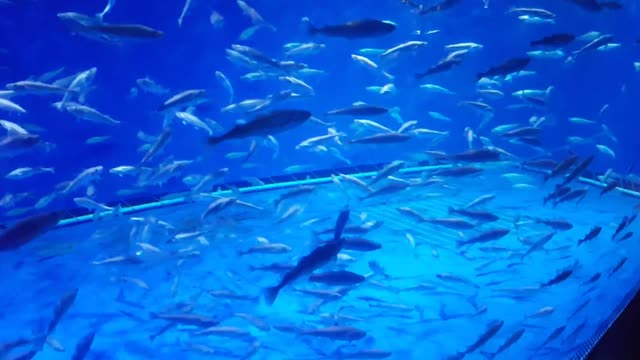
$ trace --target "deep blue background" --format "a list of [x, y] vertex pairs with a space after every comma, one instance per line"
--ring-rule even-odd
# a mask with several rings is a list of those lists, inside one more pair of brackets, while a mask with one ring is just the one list
[[[27, 115], [1, 114], [2, 118], [22, 124], [31, 123], [46, 129], [42, 140], [56, 144], [55, 150], [2, 160], [0, 171], [3, 175], [20, 166], [54, 166], [57, 173], [19, 181], [2, 180], [1, 194], [27, 192], [33, 195], [18, 207], [28, 206], [52, 191], [55, 184], [73, 178], [85, 168], [98, 165], [109, 167], [136, 164], [143, 155], [135, 151], [142, 143], [135, 137], [138, 130], [155, 135], [161, 133], [162, 119], [154, 110], [167, 98], [143, 94], [131, 99], [128, 94], [136, 79], [148, 76], [174, 92], [203, 87], [209, 91], [211, 102], [198, 110], [199, 117], [210, 117], [228, 129], [239, 117], [218, 112], [227, 102], [227, 95], [214, 78], [216, 69], [225, 73], [235, 88], [236, 100], [259, 98], [286, 88], [279, 81], [246, 82], [238, 78], [248, 72], [227, 61], [224, 50], [234, 43], [248, 44], [275, 58], [282, 58], [282, 45], [288, 42], [318, 41], [328, 46], [319, 54], [298, 59], [314, 68], [326, 71], [326, 75], [306, 79], [316, 90], [316, 97], [282, 106], [303, 107], [317, 114], [358, 101], [400, 108], [404, 120], [421, 120], [421, 127], [451, 131], [449, 138], [436, 149], [456, 151], [465, 150], [464, 127], [478, 125], [479, 115], [457, 105], [458, 101], [480, 99], [475, 92], [475, 74], [512, 57], [519, 56], [529, 50], [528, 41], [556, 32], [569, 32], [579, 35], [592, 30], [613, 34], [623, 47], [607, 53], [596, 51], [580, 56], [576, 63], [568, 65], [561, 60], [534, 60], [530, 66], [538, 75], [501, 88], [507, 94], [520, 89], [556, 87], [547, 111], [507, 110], [506, 106], [518, 102], [512, 97], [490, 102], [497, 112], [489, 127], [516, 122], [525, 123], [531, 115], [545, 115], [557, 124], [545, 127], [543, 135], [545, 148], [554, 149], [565, 144], [567, 135], [593, 136], [594, 130], [567, 123], [567, 117], [576, 116], [603, 121], [619, 139], [618, 145], [604, 140], [597, 141], [613, 148], [618, 156], [616, 161], [599, 154], [593, 168], [602, 172], [611, 167], [623, 173], [639, 154], [638, 89], [640, 74], [634, 71], [632, 61], [640, 61], [640, 47], [633, 44], [640, 36], [638, 2], [623, 1], [626, 10], [589, 13], [565, 1], [538, 1], [535, 5], [557, 13], [556, 24], [524, 24], [505, 11], [512, 6], [534, 6], [528, 1], [494, 2], [485, 10], [480, 0], [463, 0], [461, 5], [444, 13], [421, 17], [411, 13], [408, 7], [395, 0], [365, 1], [247, 1], [279, 31], [262, 30], [246, 42], [239, 41], [237, 35], [252, 24], [233, 1], [195, 1], [181, 28], [177, 23], [184, 1], [119, 1], [105, 20], [116, 23], [140, 23], [165, 31], [165, 37], [156, 41], [125, 41], [121, 46], [96, 42], [70, 33], [55, 13], [73, 11], [91, 15], [102, 10], [106, 1], [15, 1], [13, 5], [0, 7], [0, 45], [8, 51], [0, 57], [0, 84], [17, 81], [64, 66], [66, 75], [97, 66], [96, 89], [89, 95], [87, 104], [123, 122], [118, 128], [75, 121], [70, 114], [59, 113], [49, 105], [60, 98], [26, 96], [13, 99], [29, 111]], [[172, 141], [156, 164], [169, 154], [178, 159], [204, 158], [183, 174], [204, 173], [223, 167], [231, 167], [231, 178], [279, 174], [288, 165], [312, 163], [321, 169], [340, 165], [334, 158], [292, 150], [294, 145], [308, 137], [326, 133], [326, 128], [308, 124], [290, 134], [277, 136], [281, 146], [281, 157], [273, 163], [270, 151], [261, 148], [252, 162], [263, 164], [261, 169], [247, 170], [223, 158], [228, 151], [246, 151], [249, 141], [230, 143], [211, 149], [204, 146], [204, 133], [176, 124]], [[389, 48], [411, 39], [429, 41], [428, 46], [387, 69], [396, 76], [397, 95], [390, 98], [366, 92], [366, 85], [384, 85], [384, 81], [352, 61], [349, 55], [364, 47]], [[384, 38], [354, 41], [309, 37], [299, 19], [307, 15], [317, 24], [339, 23], [367, 17], [393, 20], [399, 24], [396, 32]], [[462, 65], [452, 71], [415, 82], [413, 74], [429, 68], [447, 54], [443, 45], [471, 41], [483, 44], [485, 48], [467, 57]], [[406, 157], [407, 151], [425, 151], [428, 140], [387, 148], [371, 156], [371, 148], [347, 148], [342, 152], [354, 163], [375, 163]], [[117, 202], [116, 190], [132, 187], [130, 178], [122, 180], [107, 173], [97, 185], [97, 201]], [[455, 98], [432, 95], [416, 87], [425, 82], [442, 85], [458, 94]], [[178, 177], [164, 187], [149, 188], [149, 192], [163, 193], [186, 189]], [[88, 137], [113, 135], [113, 143], [95, 146], [83, 143]], [[439, 111], [455, 120], [448, 125], [429, 119], [427, 111]], [[224, 26], [218, 30], [208, 22], [213, 9], [224, 15]], [[495, 142], [525, 158], [534, 155], [524, 147]], [[571, 148], [583, 157], [598, 152], [591, 144]], [[416, 29], [441, 31], [428, 37], [411, 35]], [[350, 120], [338, 119], [337, 129], [349, 132]], [[70, 199], [53, 202], [55, 208], [74, 206]], [[392, 128], [400, 126], [391, 117], [378, 120]], [[598, 112], [607, 103], [610, 109], [599, 119]], [[556, 158], [566, 156], [566, 151], [558, 151]]]

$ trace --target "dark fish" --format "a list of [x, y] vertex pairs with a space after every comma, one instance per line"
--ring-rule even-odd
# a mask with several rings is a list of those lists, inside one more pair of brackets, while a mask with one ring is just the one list
[[377, 197], [382, 195], [386, 195], [402, 191], [410, 187], [412, 185], [403, 181], [392, 181], [383, 187], [376, 190], [360, 198], [362, 200], [370, 198]]
[[45, 233], [52, 228], [55, 227], [62, 218], [62, 214], [59, 212], [52, 212], [44, 214], [36, 215], [22, 220], [12, 226], [0, 234], [0, 251], [9, 251], [17, 249], [31, 241], [37, 237]]
[[481, 168], [470, 166], [460, 166], [458, 167], [447, 168], [436, 170], [432, 175], [438, 176], [459, 177], [471, 175], [476, 174], [484, 170]]
[[448, 214], [456, 214], [460, 215], [476, 220], [484, 222], [493, 222], [499, 220], [499, 217], [491, 212], [478, 210], [462, 209], [456, 209], [452, 207], [448, 207]]
[[334, 354], [333, 357], [335, 359], [345, 360], [350, 359], [385, 359], [390, 357], [394, 353], [378, 349], [366, 349], [358, 350], [354, 352], [342, 352], [339, 347]]
[[578, 246], [579, 246], [583, 243], [591, 240], [595, 238], [601, 233], [602, 229], [602, 227], [600, 226], [594, 226], [584, 238], [578, 241]]
[[528, 137], [537, 136], [540, 132], [540, 128], [532, 127], [523, 127], [525, 128], [520, 128], [509, 131], [502, 134], [501, 136], [506, 137]]
[[461, 354], [463, 356], [472, 353], [484, 345], [492, 338], [497, 334], [504, 324], [504, 320], [501, 320], [490, 323], [484, 333], [471, 345]]
[[615, 237], [621, 233], [627, 225], [629, 222], [629, 218], [628, 216], [624, 216], [622, 220], [619, 224], [611, 238], [611, 240], [615, 239]]
[[600, 274], [599, 272], [595, 274], [590, 278], [582, 283], [582, 285], [588, 285], [593, 283], [599, 280], [601, 276], [601, 272]]
[[573, 271], [573, 270], [568, 269], [561, 272], [555, 276], [555, 277], [544, 283], [539, 286], [542, 288], [551, 286], [556, 285], [566, 280], [572, 275]]
[[163, 32], [140, 24], [114, 24], [100, 23], [94, 25], [88, 26], [87, 29], [104, 34], [110, 35], [114, 35], [119, 37], [138, 38], [155, 39], [163, 37]]
[[576, 199], [580, 199], [580, 200], [585, 197], [588, 190], [586, 189], [576, 189], [578, 190], [573, 190], [565, 195], [561, 197], [554, 202], [554, 207], [560, 204], [561, 203], [569, 201]]
[[530, 44], [532, 46], [563, 46], [568, 44], [574, 41], [576, 37], [575, 35], [567, 33], [556, 33], [558, 34], [553, 34], [542, 38], [538, 40], [531, 41]]
[[372, 105], [364, 104], [357, 104], [349, 107], [338, 109], [332, 110], [325, 113], [325, 115], [350, 116], [367, 116], [380, 115], [384, 114], [388, 112], [387, 108]]
[[149, 160], [163, 148], [168, 142], [172, 138], [172, 133], [171, 129], [167, 127], [163, 131], [156, 141], [143, 158], [139, 163], [142, 164]]
[[535, 160], [527, 161], [523, 162], [523, 165], [526, 166], [534, 168], [545, 169], [552, 169], [556, 167], [558, 163], [555, 160], [551, 159], [538, 159], [540, 160]]
[[600, 195], [601, 196], [615, 189], [619, 186], [619, 183], [616, 181], [612, 181], [612, 182], [606, 185], [601, 192]]
[[520, 329], [515, 332], [501, 345], [497, 351], [493, 353], [483, 352], [487, 357], [487, 358], [492, 359], [510, 347], [514, 344], [522, 337], [525, 332], [525, 329]]
[[280, 69], [281, 65], [280, 62], [277, 61], [263, 53], [251, 47], [243, 45], [233, 44], [232, 49], [240, 53], [246, 57], [256, 62], [276, 68]]
[[340, 240], [342, 236], [344, 230], [349, 219], [350, 213], [349, 207], [347, 205], [340, 213], [336, 221], [334, 232], [333, 240], [336, 241]]
[[273, 287], [266, 288], [264, 292], [265, 300], [268, 305], [272, 305], [276, 299], [280, 290], [302, 276], [310, 273], [323, 266], [335, 258], [342, 248], [344, 241], [343, 239], [336, 241], [332, 241], [315, 249], [309, 254], [301, 258], [294, 268], [285, 274], [277, 285]]
[[621, 3], [614, 1], [609, 1], [600, 3], [596, 0], [565, 0], [576, 5], [585, 10], [593, 12], [597, 12], [601, 11], [605, 9], [614, 10], [619, 10], [623, 8]]
[[250, 266], [251, 271], [264, 271], [278, 273], [283, 273], [292, 270], [294, 267], [294, 265], [286, 263], [274, 263], [272, 264], [259, 266], [255, 266], [251, 265]]
[[609, 278], [610, 277], [623, 267], [622, 266], [626, 263], [627, 259], [627, 257], [625, 257], [621, 259], [611, 271], [609, 274]]
[[48, 335], [52, 334], [55, 329], [62, 318], [74, 303], [78, 293], [78, 287], [70, 292], [62, 296], [58, 302], [54, 311], [53, 317], [48, 326], [46, 334]]
[[380, 243], [362, 238], [345, 238], [344, 240], [343, 249], [347, 250], [368, 252], [369, 251], [374, 251], [382, 248], [382, 245]]
[[36, 145], [40, 143], [40, 136], [31, 134], [12, 134], [7, 136], [0, 138], [0, 157], [10, 157], [18, 155], [25, 152], [29, 150]]
[[435, 65], [425, 71], [414, 75], [417, 80], [419, 80], [430, 75], [431, 75], [451, 70], [454, 66], [459, 64], [463, 61], [463, 57], [469, 50], [460, 50], [452, 53], [443, 59], [442, 59]]
[[487, 148], [482, 149], [470, 150], [460, 153], [445, 155], [443, 158], [447, 160], [459, 161], [460, 162], [481, 162], [496, 161], [500, 160], [501, 153], [493, 149]]
[[535, 221], [536, 223], [545, 225], [557, 230], [565, 231], [573, 228], [573, 225], [569, 222], [565, 220], [559, 219], [546, 219], [527, 217]]
[[274, 202], [275, 207], [278, 207], [282, 201], [299, 196], [308, 194], [314, 191], [316, 187], [309, 185], [303, 185], [280, 195]]
[[563, 333], [566, 328], [566, 326], [561, 326], [557, 328], [548, 336], [540, 347], [541, 348], [545, 346], [557, 338]]
[[556, 232], [552, 232], [547, 234], [531, 245], [531, 247], [523, 254], [521, 259], [523, 259], [530, 254], [538, 250], [542, 250], [547, 243], [555, 236]]
[[303, 110], [275, 110], [266, 114], [258, 116], [251, 121], [243, 124], [237, 125], [232, 129], [226, 133], [220, 136], [214, 136], [208, 138], [208, 145], [215, 145], [227, 140], [244, 138], [254, 136], [266, 136], [282, 132], [296, 127], [301, 125], [311, 117], [311, 113]]
[[70, 360], [83, 360], [89, 352], [91, 348], [94, 338], [96, 334], [95, 332], [91, 332], [86, 335], [80, 340], [76, 346], [75, 351]]
[[558, 165], [551, 170], [550, 174], [546, 175], [545, 174], [544, 180], [545, 182], [550, 179], [557, 176], [561, 175], [565, 173], [577, 162], [578, 158], [578, 156], [574, 155], [572, 155], [567, 158], [561, 162], [557, 164]]
[[349, 140], [349, 143], [354, 144], [379, 144], [396, 143], [405, 142], [413, 138], [409, 135], [400, 133], [391, 132], [393, 133], [381, 133], [353, 140]]
[[468, 240], [460, 241], [458, 243], [458, 247], [470, 244], [482, 243], [486, 242], [500, 239], [510, 233], [510, 229], [501, 229], [491, 229], [483, 232], [473, 237]]
[[398, 27], [393, 22], [374, 19], [366, 19], [348, 22], [343, 24], [323, 26], [324, 27], [316, 27], [307, 19], [308, 27], [309, 25], [308, 32], [311, 35], [321, 35], [346, 38], [351, 39], [377, 37], [386, 35], [392, 33]]
[[334, 340], [354, 341], [365, 337], [367, 334], [366, 332], [356, 328], [343, 326], [334, 326], [332, 327], [322, 328], [302, 331], [300, 334], [303, 335], [323, 337]]
[[30, 360], [32, 359], [38, 354], [39, 350], [37, 349], [33, 349], [29, 351], [28, 352], [11, 357], [10, 360]]
[[557, 186], [555, 190], [551, 193], [545, 197], [543, 202], [545, 205], [550, 201], [564, 196], [573, 190], [570, 187], [566, 186]]
[[319, 273], [310, 274], [309, 281], [314, 282], [330, 285], [342, 286], [343, 285], [354, 285], [362, 282], [366, 280], [364, 276], [345, 270], [340, 270], [336, 271], [332, 271]]
[[480, 79], [484, 77], [503, 76], [516, 72], [523, 70], [530, 62], [532, 60], [528, 57], [520, 57], [516, 58], [510, 59], [503, 63], [497, 66], [492, 67], [488, 70], [477, 75], [477, 78]]
[[200, 327], [210, 327], [217, 326], [220, 322], [220, 320], [205, 316], [193, 313], [150, 313], [150, 319], [158, 319], [165, 320], [171, 322], [175, 324], [179, 324]]
[[633, 232], [628, 232], [624, 235], [619, 239], [618, 238], [618, 242], [621, 242], [630, 238], [633, 236]]

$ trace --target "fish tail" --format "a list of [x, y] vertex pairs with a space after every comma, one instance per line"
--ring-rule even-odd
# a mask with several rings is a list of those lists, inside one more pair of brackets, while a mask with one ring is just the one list
[[495, 353], [487, 352], [483, 351], [479, 352], [488, 359], [494, 359], [496, 355]]
[[207, 140], [208, 145], [213, 146], [214, 146], [220, 143], [224, 140], [224, 137], [220, 136], [209, 136]]
[[275, 286], [273, 287], [269, 287], [265, 289], [263, 294], [264, 294], [265, 301], [270, 307], [274, 303], [278, 295], [280, 288], [281, 287]]

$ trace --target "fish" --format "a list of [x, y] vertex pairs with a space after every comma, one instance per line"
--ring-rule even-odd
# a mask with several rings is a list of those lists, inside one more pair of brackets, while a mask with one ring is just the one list
[[275, 110], [265, 114], [257, 116], [252, 120], [246, 123], [237, 125], [232, 129], [220, 136], [210, 136], [207, 141], [209, 145], [216, 145], [222, 142], [233, 139], [239, 139], [254, 136], [263, 136], [275, 134], [298, 127], [311, 117], [311, 112], [304, 110]]
[[166, 111], [170, 109], [197, 105], [208, 101], [207, 96], [207, 91], [203, 89], [194, 89], [190, 90], [187, 90], [177, 94], [167, 100], [161, 105], [159, 106], [158, 111]]
[[494, 321], [489, 324], [486, 329], [484, 333], [480, 335], [480, 337], [463, 352], [458, 354], [458, 358], [462, 358], [466, 355], [474, 352], [485, 344], [498, 333], [504, 324], [504, 320], [497, 320], [499, 321]]
[[87, 334], [81, 338], [77, 345], [71, 358], [71, 360], [83, 360], [89, 352], [95, 337], [96, 333], [97, 332], [93, 331]]
[[483, 352], [487, 357], [489, 359], [493, 359], [498, 355], [510, 347], [518, 341], [524, 334], [526, 330], [524, 329], [520, 329], [516, 331], [510, 336], [510, 337], [505, 340], [503, 344], [499, 347], [497, 351], [493, 353], [487, 353]]
[[164, 148], [168, 142], [171, 138], [173, 133], [171, 129], [167, 127], [163, 131], [151, 148], [147, 152], [139, 164], [141, 165], [147, 162]]
[[544, 46], [559, 47], [567, 45], [574, 41], [577, 37], [575, 35], [568, 33], [554, 33], [556, 34], [549, 35], [537, 40], [531, 41], [530, 44], [532, 46]]
[[361, 238], [344, 238], [343, 249], [346, 250], [359, 251], [366, 252], [378, 250], [382, 248], [382, 244], [374, 241]]
[[624, 216], [614, 232], [611, 238], [611, 240], [613, 240], [628, 226], [630, 222], [630, 218], [628, 216]]
[[366, 278], [364, 276], [345, 270], [340, 270], [336, 271], [332, 271], [310, 274], [309, 281], [318, 283], [322, 283], [328, 285], [336, 286], [353, 285], [363, 282]]
[[162, 38], [165, 34], [161, 31], [141, 24], [120, 24], [99, 23], [95, 24], [92, 24], [86, 27], [87, 30], [109, 35], [114, 35], [118, 37], [129, 38], [154, 39]]
[[623, 257], [612, 269], [609, 273], [609, 278], [618, 271], [619, 271], [626, 262], [627, 261], [627, 257]]
[[79, 290], [77, 287], [62, 296], [59, 300], [54, 310], [54, 314], [52, 320], [50, 321], [46, 331], [47, 336], [51, 335], [55, 330], [62, 318], [68, 311], [74, 303], [77, 297]]
[[574, 170], [570, 173], [569, 174], [560, 185], [561, 186], [565, 186], [572, 182], [573, 180], [577, 178], [588, 168], [595, 158], [594, 156], [590, 156], [578, 164]]
[[53, 174], [55, 172], [54, 168], [43, 168], [45, 167], [35, 168], [26, 167], [24, 168], [18, 168], [12, 171], [4, 177], [10, 179], [14, 179], [14, 180], [27, 178], [35, 175], [45, 173], [49, 173]]
[[361, 103], [353, 105], [349, 107], [332, 110], [325, 113], [325, 116], [371, 116], [382, 115], [388, 113], [389, 111], [388, 109], [383, 107]]
[[56, 226], [62, 218], [62, 212], [49, 212], [28, 217], [11, 226], [0, 234], [0, 252], [7, 251], [12, 251], [17, 249], [30, 242], [36, 238], [42, 235]]
[[550, 179], [556, 177], [565, 173], [576, 163], [578, 159], [578, 155], [571, 155], [559, 163], [552, 169], [550, 173], [544, 176], [544, 180], [545, 182]]
[[314, 329], [310, 330], [304, 330], [298, 333], [302, 335], [327, 338], [333, 340], [353, 341], [358, 340], [365, 337], [368, 334], [364, 331], [356, 328], [344, 326], [333, 326], [331, 327]]
[[368, 38], [385, 36], [395, 31], [398, 26], [394, 23], [387, 20], [367, 19], [351, 21], [343, 24], [329, 25], [321, 27], [317, 27], [312, 24], [309, 18], [303, 18], [303, 22], [307, 24], [309, 35], [321, 35], [333, 37], [340, 37], [349, 39]]
[[499, 161], [502, 153], [492, 148], [484, 148], [482, 149], [473, 149], [460, 153], [446, 155], [440, 158], [442, 159], [459, 162], [484, 162], [495, 161]]
[[494, 194], [486, 194], [478, 197], [470, 202], [464, 206], [464, 209], [468, 209], [474, 207], [484, 204], [494, 199], [498, 195]]
[[598, 236], [602, 230], [602, 226], [595, 226], [585, 235], [586, 236], [578, 241], [578, 246], [585, 242], [592, 240]]
[[456, 209], [450, 206], [448, 209], [448, 214], [455, 214], [460, 215], [476, 220], [483, 222], [491, 222], [498, 221], [499, 217], [492, 213], [486, 211], [466, 209], [467, 208]]
[[272, 287], [269, 287], [264, 290], [264, 297], [267, 304], [272, 305], [275, 301], [281, 289], [287, 286], [299, 278], [318, 269], [337, 257], [338, 254], [342, 248], [344, 240], [340, 239], [341, 240], [334, 240], [324, 245], [322, 245], [316, 248], [310, 253], [299, 260], [295, 267], [284, 275], [278, 284]]
[[466, 245], [470, 245], [478, 243], [482, 243], [486, 242], [500, 239], [509, 234], [511, 230], [507, 229], [496, 228], [492, 229], [486, 230], [479, 234], [467, 240], [458, 241], [457, 246], [460, 247]]
[[[333, 240], [316, 248], [310, 253], [300, 259], [293, 269], [289, 271], [283, 276], [278, 284], [274, 286], [266, 288], [263, 292], [266, 303], [270, 306], [274, 303], [281, 289], [287, 286], [299, 278], [307, 274], [311, 273], [335, 259], [341, 250], [345, 240], [341, 237], [337, 240]], [[336, 228], [343, 227], [347, 222], [343, 219], [348, 218], [348, 208], [344, 208], [338, 218]]]
[[501, 76], [505, 76], [511, 73], [517, 72], [525, 69], [529, 64], [532, 58], [526, 57], [517, 57], [508, 60], [501, 64], [496, 66], [492, 67], [486, 71], [477, 74], [477, 79], [480, 79], [486, 77]]
[[553, 278], [548, 281], [541, 284], [540, 287], [543, 288], [553, 286], [565, 281], [566, 280], [573, 274], [573, 270], [569, 269], [565, 270], [564, 270], [559, 273]]
[[410, 135], [401, 133], [393, 132], [388, 133], [382, 133], [364, 137], [356, 139], [349, 140], [349, 144], [381, 144], [396, 143], [405, 142], [413, 138]]
[[414, 74], [415, 79], [419, 80], [425, 77], [439, 73], [451, 70], [453, 67], [462, 63], [464, 56], [468, 53], [469, 49], [463, 49], [451, 53], [446, 57], [442, 59], [435, 65], [423, 72], [418, 73]]

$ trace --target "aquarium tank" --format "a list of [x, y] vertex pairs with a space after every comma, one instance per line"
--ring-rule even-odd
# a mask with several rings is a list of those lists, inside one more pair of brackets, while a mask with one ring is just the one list
[[640, 88], [640, 2], [633, 0], [155, 0], [0, 0], [0, 268], [4, 274], [0, 291], [0, 359], [118, 359], [241, 359], [245, 360], [386, 359], [584, 359], [638, 291], [640, 221], [639, 106]]

